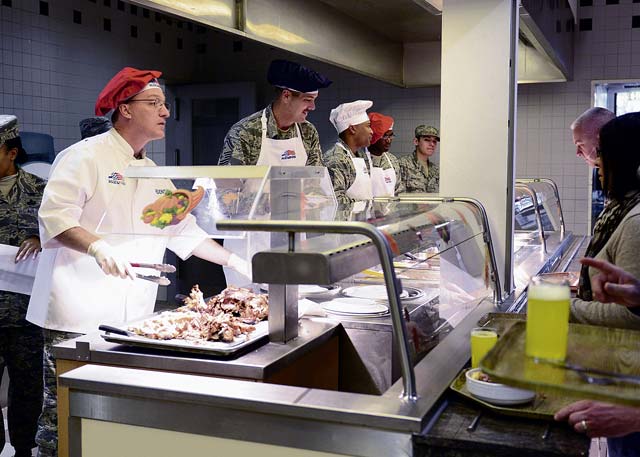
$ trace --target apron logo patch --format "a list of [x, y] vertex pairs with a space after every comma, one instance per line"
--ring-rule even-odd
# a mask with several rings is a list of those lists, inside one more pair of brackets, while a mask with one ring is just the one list
[[120, 185], [126, 185], [124, 178], [120, 173], [116, 172], [112, 172], [108, 177], [108, 183], [113, 184]]
[[392, 180], [391, 179], [389, 176], [385, 176], [384, 179], [385, 183], [390, 184]]
[[287, 160], [294, 159], [296, 158], [296, 154], [294, 150], [287, 150], [283, 152], [281, 156], [281, 160]]

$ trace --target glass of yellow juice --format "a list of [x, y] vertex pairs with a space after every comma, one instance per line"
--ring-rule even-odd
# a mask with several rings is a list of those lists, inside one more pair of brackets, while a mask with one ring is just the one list
[[527, 356], [543, 359], [558, 361], [564, 361], [566, 356], [568, 332], [568, 326], [570, 303], [570, 290], [567, 281], [550, 281], [538, 276], [531, 279], [528, 289], [528, 295], [525, 351]]
[[497, 331], [492, 328], [483, 327], [473, 328], [470, 334], [470, 339], [472, 359], [472, 368], [477, 368], [480, 362], [493, 346], [496, 344], [498, 337]]

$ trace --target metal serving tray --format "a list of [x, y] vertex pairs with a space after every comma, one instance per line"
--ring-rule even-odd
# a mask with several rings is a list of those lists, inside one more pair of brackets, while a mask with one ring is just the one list
[[[249, 334], [241, 337], [236, 337], [233, 342], [223, 342], [192, 340], [175, 339], [165, 340], [158, 340], [136, 335], [126, 336], [104, 331], [100, 336], [106, 341], [125, 345], [159, 350], [187, 352], [214, 355], [226, 356], [231, 355], [244, 348], [263, 340], [268, 337], [268, 321], [262, 321], [255, 325], [255, 330]], [[135, 325], [142, 322], [147, 319], [138, 321], [126, 325]]]

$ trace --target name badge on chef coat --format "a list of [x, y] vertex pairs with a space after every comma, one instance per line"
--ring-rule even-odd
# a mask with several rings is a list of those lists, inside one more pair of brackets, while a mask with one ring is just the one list
[[287, 160], [296, 159], [296, 152], [293, 150], [285, 150], [281, 155], [281, 160]]
[[108, 176], [108, 183], [118, 185], [126, 185], [125, 179], [124, 179], [123, 175], [115, 171]]

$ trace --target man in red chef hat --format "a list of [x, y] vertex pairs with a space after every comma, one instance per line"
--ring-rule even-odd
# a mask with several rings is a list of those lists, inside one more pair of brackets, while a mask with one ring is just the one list
[[44, 328], [45, 344], [44, 366], [45, 376], [45, 397], [36, 440], [41, 456], [57, 456], [56, 374], [52, 346], [71, 337], [97, 330], [98, 325], [105, 323], [118, 325], [153, 312], [158, 284], [138, 279], [129, 262], [161, 263], [166, 247], [184, 259], [194, 255], [206, 260], [230, 267], [250, 277], [249, 264], [213, 241], [197, 224], [194, 216], [188, 215], [179, 224], [162, 227], [162, 233], [151, 233], [155, 229], [141, 221], [141, 209], [174, 187], [169, 180], [128, 178], [125, 170], [130, 167], [155, 166], [154, 162], [146, 157], [145, 147], [150, 141], [163, 138], [170, 108], [158, 80], [160, 72], [126, 67], [116, 74], [107, 84], [98, 97], [95, 109], [97, 115], [110, 115], [114, 127], [106, 132], [80, 141], [61, 152], [55, 159], [39, 212], [40, 234], [43, 251], [27, 314], [27, 320]]
[[392, 197], [405, 191], [403, 180], [400, 177], [400, 172], [399, 163], [397, 157], [389, 152], [393, 139], [395, 135], [393, 131], [394, 119], [381, 113], [373, 112], [368, 114], [371, 123], [370, 125], [373, 132], [370, 145], [367, 149], [371, 156], [372, 166], [371, 176], [373, 193], [373, 197]]

